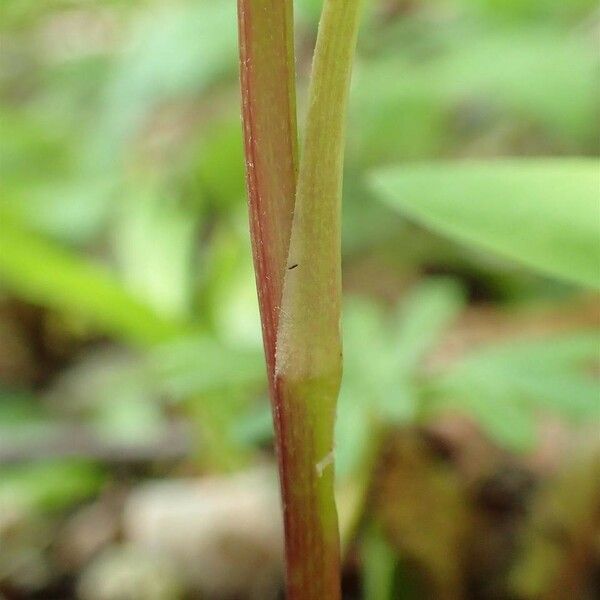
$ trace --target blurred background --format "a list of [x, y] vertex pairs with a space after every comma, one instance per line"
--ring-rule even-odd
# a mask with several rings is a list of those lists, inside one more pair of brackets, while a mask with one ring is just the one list
[[[190, 598], [267, 600], [282, 597], [281, 529], [270, 420], [245, 204], [237, 63], [237, 27], [234, 0], [1, 0], [0, 116], [0, 599], [171, 600]], [[599, 344], [598, 296], [426, 231], [385, 205], [368, 184], [369, 173], [380, 166], [465, 158], [599, 155], [600, 145], [598, 74], [600, 15], [595, 0], [367, 0], [352, 88], [344, 192], [345, 376], [340, 400], [337, 439], [338, 499], [344, 548], [344, 591], [347, 599], [534, 600], [598, 598], [600, 593]], [[296, 0], [300, 121], [321, 0]]]

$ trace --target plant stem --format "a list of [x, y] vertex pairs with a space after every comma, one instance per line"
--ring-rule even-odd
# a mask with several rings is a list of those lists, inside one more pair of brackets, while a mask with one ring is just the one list
[[241, 87], [247, 182], [252, 245], [268, 374], [273, 397], [273, 377], [275, 365], [275, 349], [282, 293], [294, 208], [297, 167], [297, 136], [295, 94], [295, 75], [293, 41], [293, 11], [292, 0], [238, 0]]
[[291, 0], [238, 0], [243, 111], [251, 235], [275, 428], [283, 504], [288, 600], [337, 600], [340, 596], [340, 558], [338, 524], [334, 499], [333, 436], [336, 403], [341, 379], [342, 360], [340, 331], [341, 283], [340, 223], [344, 125], [352, 59], [355, 45], [360, 0], [325, 0], [312, 70], [306, 132], [296, 187], [296, 131], [292, 16]]
[[342, 374], [342, 351], [340, 325], [341, 311], [341, 203], [345, 118], [351, 70], [358, 25], [360, 0], [326, 0], [320, 24], [311, 76], [307, 122], [300, 163], [294, 215], [277, 342], [276, 369], [276, 394], [287, 415], [287, 429], [282, 440], [283, 486], [288, 492], [285, 502], [286, 525], [290, 539], [288, 546], [288, 598], [306, 600], [334, 600], [340, 597], [340, 555], [337, 516], [334, 498], [333, 439], [336, 406]]

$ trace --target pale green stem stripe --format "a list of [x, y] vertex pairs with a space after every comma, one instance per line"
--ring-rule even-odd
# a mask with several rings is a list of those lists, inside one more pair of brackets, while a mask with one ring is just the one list
[[345, 123], [350, 79], [359, 19], [360, 0], [326, 0], [319, 28], [311, 79], [306, 129], [300, 161], [295, 208], [277, 344], [276, 368], [278, 377], [291, 381], [325, 380], [337, 388], [341, 375], [341, 346], [340, 323], [341, 297], [341, 202]]

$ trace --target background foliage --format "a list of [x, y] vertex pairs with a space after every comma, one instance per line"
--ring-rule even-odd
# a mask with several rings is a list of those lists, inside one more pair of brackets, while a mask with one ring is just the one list
[[[600, 496], [592, 453], [597, 453], [599, 417], [597, 306], [598, 261], [598, 11], [593, 0], [371, 0], [367, 5], [352, 86], [344, 194], [345, 374], [338, 417], [337, 458], [349, 598], [546, 598], [560, 572], [582, 598], [593, 597], [594, 525], [591, 506]], [[80, 561], [63, 558], [64, 533], [87, 510], [108, 504], [120, 520], [124, 499], [151, 481], [199, 481], [272, 463], [271, 429], [247, 227], [240, 126], [235, 5], [230, 0], [1, 0], [0, 5], [0, 180], [0, 594], [10, 598], [131, 598], [228, 597], [225, 593], [148, 556], [140, 538], [112, 532]], [[321, 1], [297, 0], [299, 91], [303, 100]], [[478, 505], [497, 481], [511, 504], [491, 516]], [[567, 532], [562, 544], [549, 544], [530, 514]], [[87, 584], [97, 571], [122, 582], [113, 589]], [[471, 550], [465, 557], [447, 552], [458, 540]], [[104, 521], [94, 512], [90, 531], [102, 530]], [[513, 481], [525, 473], [537, 491]], [[502, 564], [480, 564], [484, 556], [496, 555]], [[584, 547], [584, 559], [573, 559], [572, 548]], [[146, 575], [165, 572], [162, 586]], [[249, 586], [237, 595], [266, 594]], [[196, 561], [211, 561], [209, 550]]]

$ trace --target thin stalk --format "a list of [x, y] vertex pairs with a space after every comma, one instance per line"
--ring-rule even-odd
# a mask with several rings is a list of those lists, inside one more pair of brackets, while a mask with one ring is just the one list
[[340, 321], [341, 291], [340, 223], [344, 128], [349, 82], [358, 21], [359, 0], [325, 0], [312, 69], [305, 140], [296, 184], [297, 159], [292, 14], [292, 0], [238, 0], [242, 95], [251, 235], [275, 428], [284, 517], [288, 600], [337, 600], [340, 596], [340, 550], [333, 484], [333, 429], [342, 368]]
[[238, 12], [242, 106], [250, 228], [268, 375], [272, 387], [275, 364], [275, 350], [286, 261], [288, 253], [294, 207], [297, 169], [297, 141], [295, 76], [293, 40], [293, 11], [292, 0], [238, 0]]
[[295, 207], [277, 340], [275, 384], [277, 397], [287, 416], [287, 428], [280, 451], [286, 468], [282, 474], [283, 486], [288, 492], [285, 508], [288, 540], [288, 598], [307, 600], [335, 600], [340, 597], [340, 553], [337, 515], [334, 498], [333, 439], [336, 406], [342, 374], [341, 313], [341, 201], [345, 119], [351, 70], [358, 25], [360, 0], [326, 0], [319, 28], [311, 77], [306, 128], [300, 163]]

